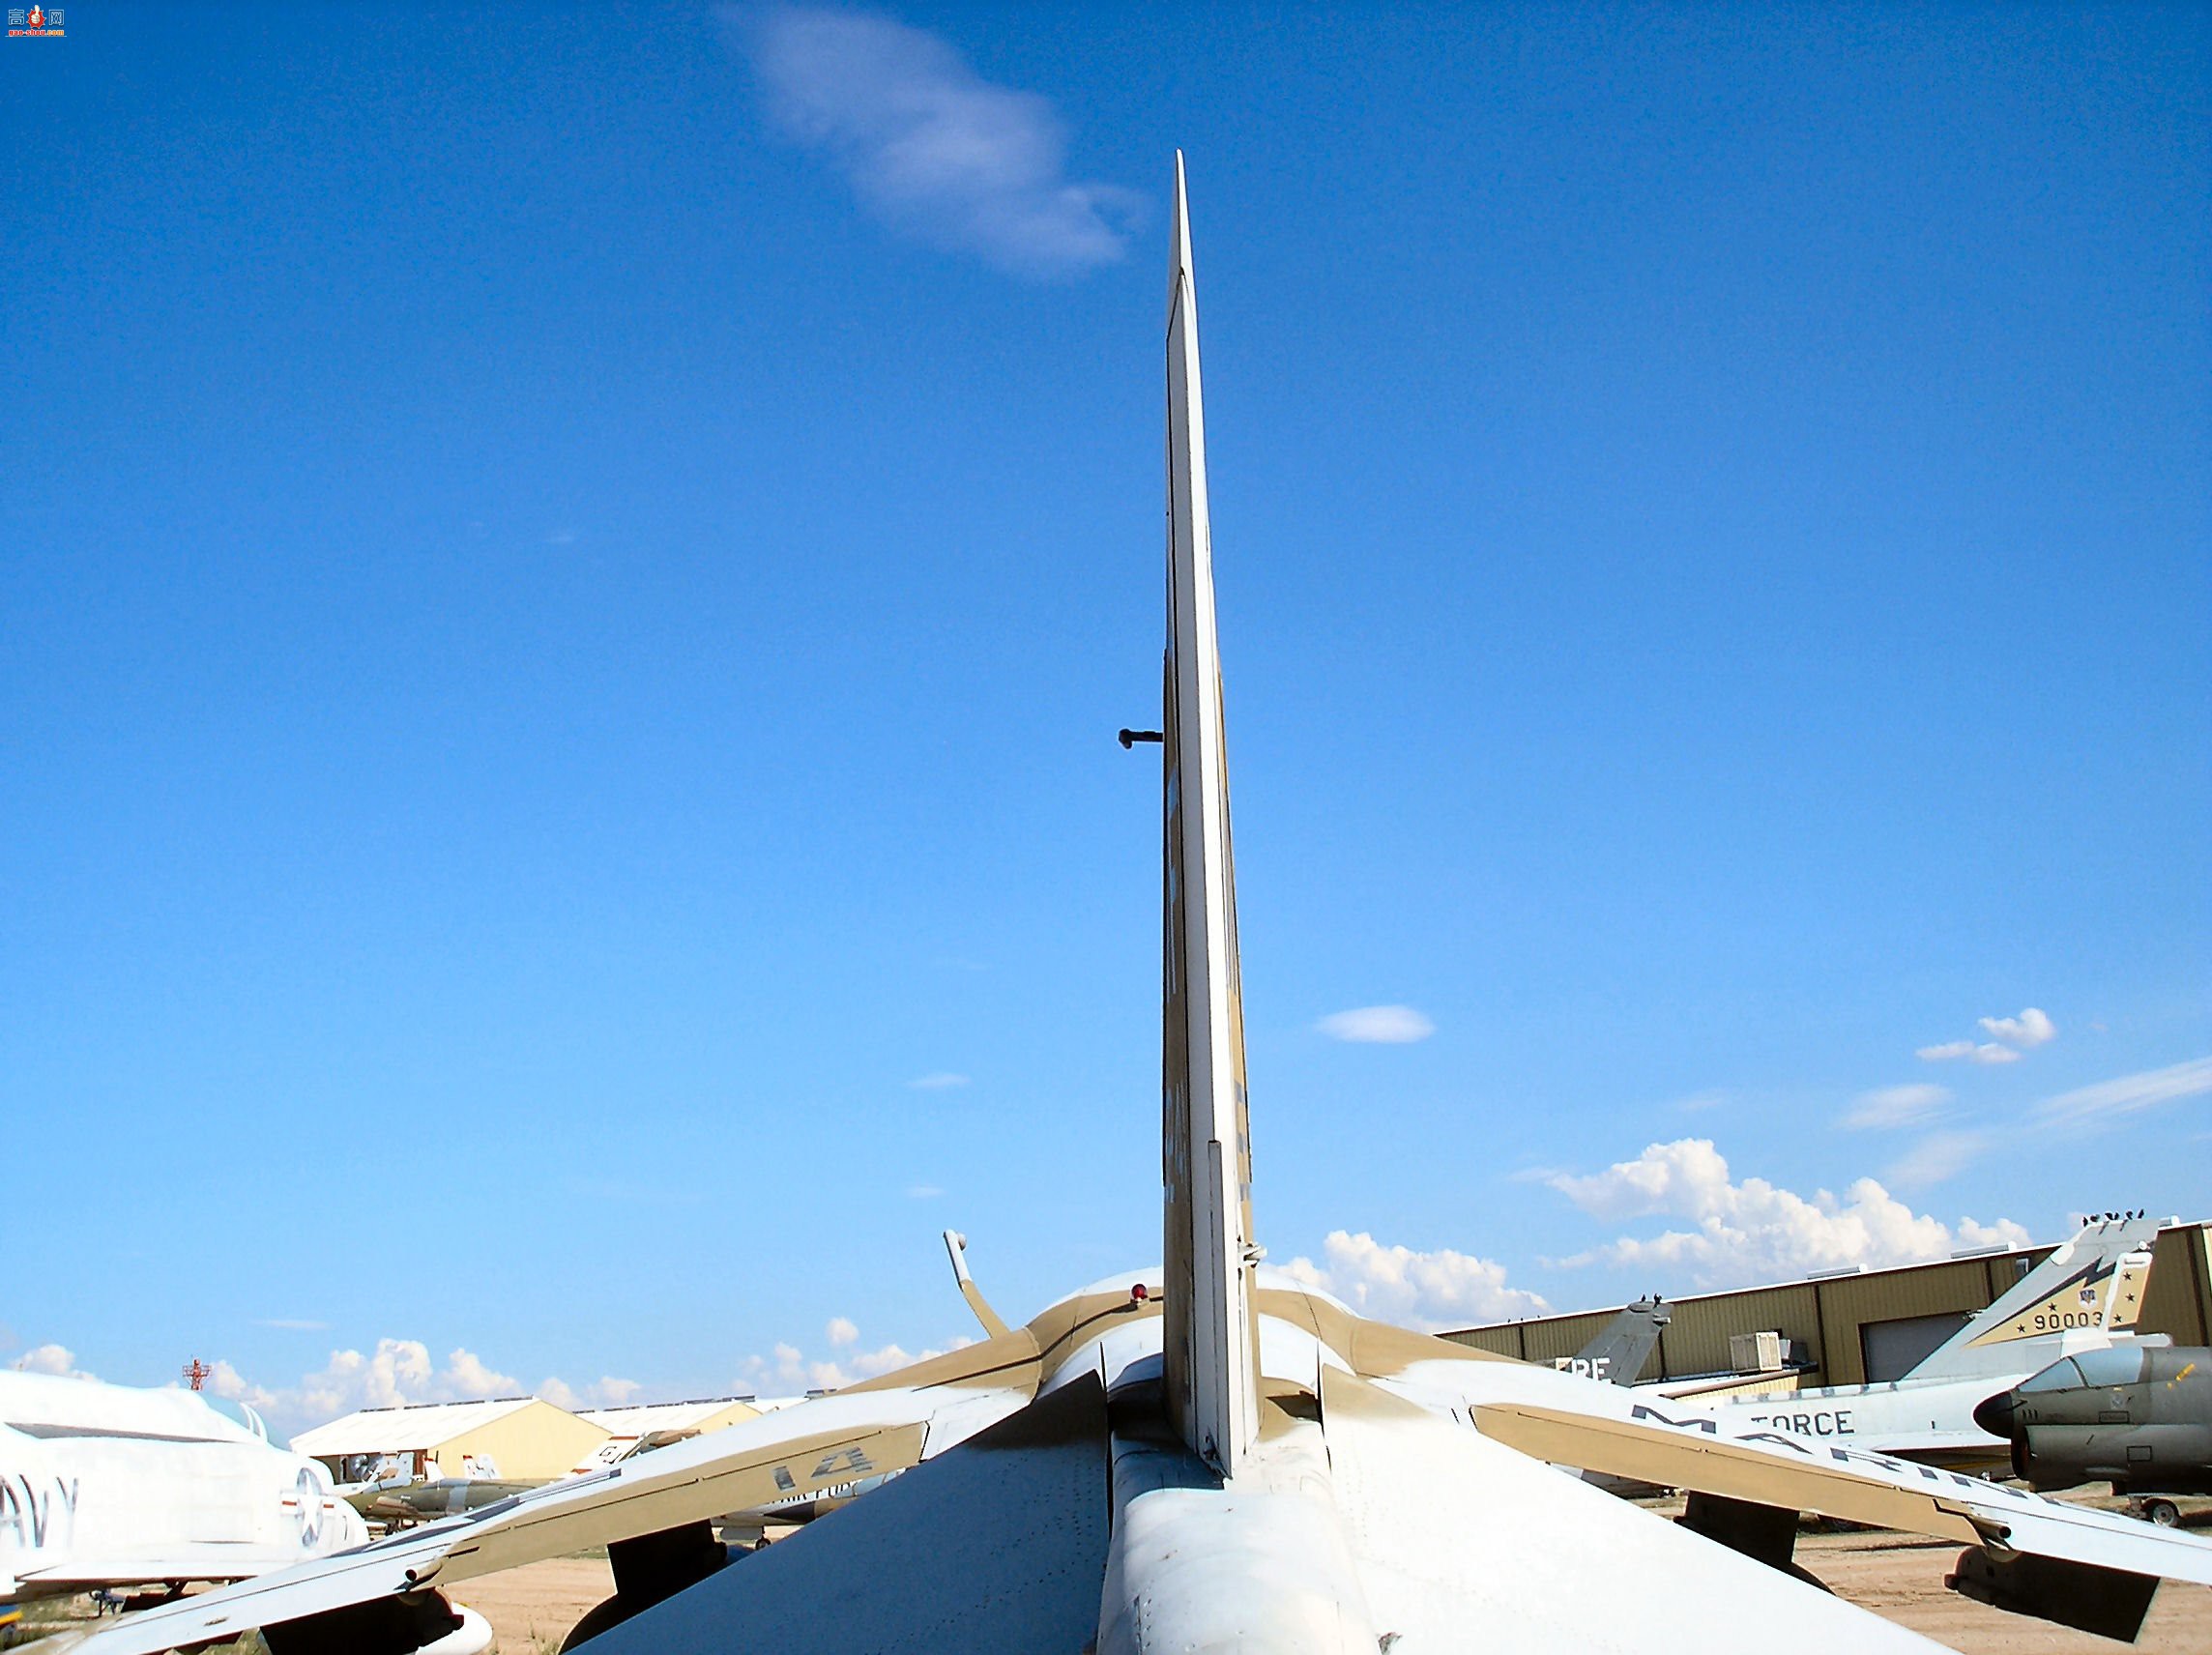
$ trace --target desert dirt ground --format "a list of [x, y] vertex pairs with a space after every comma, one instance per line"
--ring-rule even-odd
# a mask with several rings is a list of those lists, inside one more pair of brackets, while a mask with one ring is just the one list
[[[2203, 1655], [2212, 1650], [2212, 1589], [2169, 1582], [2161, 1588], [2139, 1640], [2132, 1646], [2001, 1611], [1956, 1595], [1942, 1584], [1961, 1548], [1955, 1543], [1928, 1544], [1888, 1532], [1802, 1533], [1795, 1559], [1839, 1595], [1968, 1655], [2108, 1655], [2132, 1647], [2141, 1655]], [[502, 1655], [553, 1655], [569, 1626], [613, 1588], [605, 1560], [566, 1557], [469, 1582], [453, 1594], [485, 1615], [499, 1635]], [[1776, 1629], [1772, 1644], [1781, 1650], [1790, 1646], [1787, 1630]]]
[[[1956, 1543], [1932, 1544], [1883, 1531], [1800, 1534], [1795, 1560], [1839, 1595], [1966, 1655], [2111, 1655], [2132, 1648], [2140, 1655], [2203, 1655], [2212, 1650], [2212, 1589], [2168, 1582], [2159, 1592], [2139, 1640], [2131, 1646], [1998, 1611], [1956, 1595], [1942, 1585], [1960, 1549]], [[614, 1589], [609, 1565], [602, 1555], [556, 1558], [466, 1582], [453, 1595], [484, 1615], [496, 1631], [501, 1655], [554, 1655], [571, 1625]], [[1781, 1650], [1791, 1646], [1787, 1628], [1761, 1639]], [[260, 1651], [258, 1638], [239, 1647]]]

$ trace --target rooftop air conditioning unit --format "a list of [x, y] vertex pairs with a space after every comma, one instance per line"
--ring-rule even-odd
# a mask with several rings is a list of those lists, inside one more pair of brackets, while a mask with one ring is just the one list
[[1784, 1367], [1789, 1343], [1778, 1329], [1731, 1335], [1730, 1341], [1731, 1358], [1733, 1371], [1742, 1374], [1780, 1372]]

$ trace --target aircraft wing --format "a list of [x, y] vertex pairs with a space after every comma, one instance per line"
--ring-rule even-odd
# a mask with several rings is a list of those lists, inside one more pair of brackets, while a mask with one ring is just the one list
[[1034, 1339], [1021, 1330], [848, 1390], [753, 1419], [348, 1552], [133, 1614], [82, 1644], [85, 1655], [145, 1655], [437, 1588], [516, 1565], [664, 1531], [924, 1462], [1025, 1407], [1037, 1387], [1038, 1364]]
[[72, 1552], [44, 1564], [35, 1562], [14, 1571], [15, 1581], [40, 1587], [89, 1590], [101, 1587], [161, 1584], [174, 1581], [221, 1582], [242, 1580], [269, 1569], [272, 1558], [271, 1548], [231, 1545], [180, 1545], [163, 1552], [105, 1554]]
[[1378, 1382], [1436, 1412], [1461, 1417], [1489, 1438], [1554, 1464], [1758, 1504], [1950, 1538], [1986, 1549], [2000, 1562], [2017, 1553], [2145, 1578], [2167, 1578], [2212, 1585], [2212, 1543], [2117, 1515], [2056, 1501], [2011, 1487], [1877, 1453], [1734, 1424], [1720, 1410], [1648, 1403], [1617, 1387], [1549, 1383], [1557, 1374], [1450, 1358], [1417, 1361]]

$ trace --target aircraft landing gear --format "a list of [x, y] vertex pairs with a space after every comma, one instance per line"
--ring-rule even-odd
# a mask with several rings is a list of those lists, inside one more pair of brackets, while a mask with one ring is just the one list
[[2172, 1500], [2159, 1497], [2153, 1497], [2138, 1501], [2139, 1513], [2142, 1519], [2162, 1527], [2172, 1527], [2178, 1525], [2180, 1519], [2179, 1508]]

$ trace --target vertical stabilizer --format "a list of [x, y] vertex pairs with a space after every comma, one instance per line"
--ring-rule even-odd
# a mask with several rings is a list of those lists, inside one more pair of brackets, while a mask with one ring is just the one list
[[1672, 1315], [1671, 1307], [1655, 1295], [1637, 1300], [1620, 1310], [1579, 1353], [1553, 1359], [1557, 1369], [1625, 1386], [1635, 1385]]
[[1167, 334], [1168, 629], [1164, 693], [1164, 835], [1163, 1128], [1166, 1398], [1171, 1420], [1192, 1450], [1229, 1476], [1257, 1434], [1257, 1323], [1250, 1202], [1250, 1154], [1221, 678], [1216, 635], [1195, 297], [1183, 166], [1178, 152]]
[[2161, 1224], [2156, 1218], [2130, 1216], [2092, 1220], [1909, 1372], [1909, 1380], [1976, 1376], [2014, 1370], [2035, 1371], [2073, 1350], [2107, 1342], [2112, 1332], [2132, 1328], [2147, 1280], [2150, 1251]]

